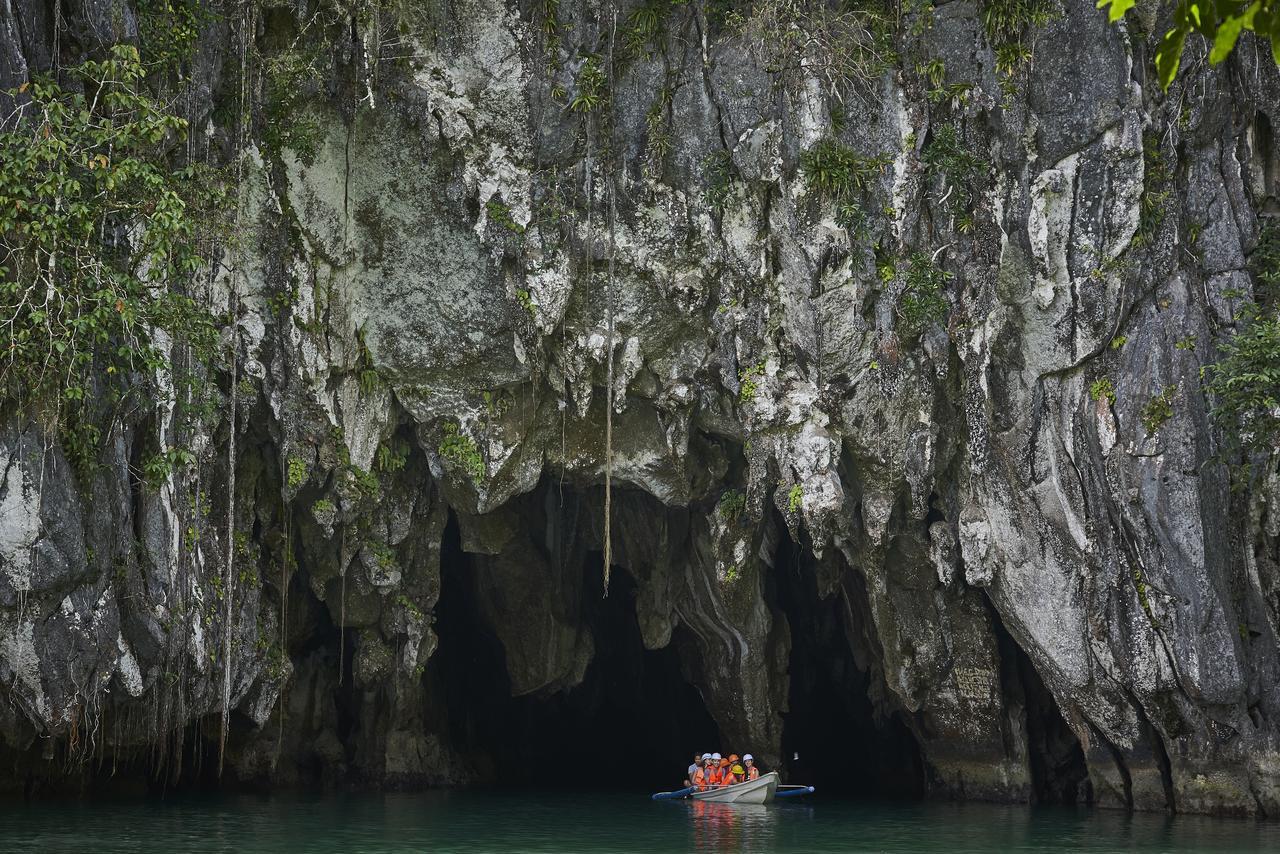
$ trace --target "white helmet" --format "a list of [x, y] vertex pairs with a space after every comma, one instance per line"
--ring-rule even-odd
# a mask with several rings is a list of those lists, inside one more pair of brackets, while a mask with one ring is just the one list
[[722, 759], [721, 755], [717, 752], [718, 753], [713, 753], [710, 758], [714, 760], [718, 761]]
[[743, 761], [753, 761], [753, 756], [750, 754], [745, 754], [743, 757]]
[[703, 753], [701, 757], [702, 760], [709, 760], [712, 758], [712, 754], [708, 753]]

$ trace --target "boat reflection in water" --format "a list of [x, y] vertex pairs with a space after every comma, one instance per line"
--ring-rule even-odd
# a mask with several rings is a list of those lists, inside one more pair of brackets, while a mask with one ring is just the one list
[[776, 841], [780, 813], [784, 811], [792, 818], [803, 808], [788, 808], [784, 810], [772, 805], [742, 804], [727, 804], [699, 801], [687, 801], [695, 851], [777, 851]]

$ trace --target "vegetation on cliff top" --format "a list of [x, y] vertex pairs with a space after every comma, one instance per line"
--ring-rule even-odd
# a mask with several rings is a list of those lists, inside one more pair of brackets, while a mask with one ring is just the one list
[[189, 293], [194, 275], [205, 266], [205, 240], [223, 201], [220, 182], [198, 164], [172, 165], [168, 153], [184, 139], [188, 123], [146, 88], [147, 70], [133, 45], [116, 45], [105, 59], [88, 61], [62, 71], [61, 81], [41, 76], [11, 92], [18, 105], [0, 132], [0, 243], [0, 316], [7, 344], [0, 361], [0, 397], [64, 429], [64, 445], [81, 463], [90, 458], [101, 433], [86, 415], [93, 400], [114, 400], [172, 382], [168, 348], [179, 341], [203, 358], [212, 354], [217, 337], [212, 316]]

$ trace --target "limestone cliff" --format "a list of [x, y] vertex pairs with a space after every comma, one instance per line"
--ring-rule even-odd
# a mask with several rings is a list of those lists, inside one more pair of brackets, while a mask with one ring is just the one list
[[[1261, 484], [1234, 492], [1200, 379], [1255, 285], [1248, 261], [1277, 202], [1280, 75], [1267, 54], [1246, 44], [1221, 68], [1190, 60], [1167, 94], [1150, 70], [1156, 8], [1113, 26], [1085, 0], [1062, 0], [1000, 44], [984, 3], [959, 0], [893, 11], [887, 39], [817, 3], [593, 3], [457, 0], [417, 4], [266, 0], [204, 21], [186, 106], [212, 159], [235, 156], [226, 106], [243, 87], [252, 107], [234, 235], [209, 294], [238, 365], [221, 378], [220, 412], [196, 445], [198, 464], [155, 490], [138, 483], [137, 455], [167, 429], [163, 414], [121, 419], [90, 479], [78, 475], [37, 423], [9, 415], [0, 433], [0, 733], [18, 786], [130, 762], [176, 780], [216, 730], [231, 632], [229, 778], [243, 782], [415, 785], [486, 779], [494, 761], [460, 735], [438, 632], [452, 604], [441, 583], [456, 564], [458, 596], [501, 647], [501, 689], [514, 698], [569, 698], [609, 643], [588, 613], [600, 594], [607, 360], [614, 362], [612, 580], [648, 651], [671, 648], [725, 741], [781, 763], [802, 650], [852, 662], [836, 683], [871, 710], [858, 726], [902, 729], [918, 751], [929, 794], [1014, 801], [1088, 795], [1103, 806], [1280, 814], [1280, 518], [1274, 456]], [[91, 0], [64, 2], [61, 22], [32, 0], [0, 9], [0, 84], [13, 87], [66, 54], [137, 37], [133, 7]]]

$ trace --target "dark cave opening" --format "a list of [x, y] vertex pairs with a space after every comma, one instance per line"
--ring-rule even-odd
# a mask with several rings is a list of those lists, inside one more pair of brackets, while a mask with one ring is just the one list
[[462, 550], [457, 522], [451, 517], [443, 537], [441, 595], [436, 611], [439, 645], [427, 674], [444, 699], [449, 742], [473, 764], [482, 780], [501, 786], [545, 786], [658, 790], [679, 788], [694, 751], [718, 744], [718, 730], [701, 697], [684, 675], [674, 641], [661, 650], [644, 650], [634, 602], [635, 583], [625, 570], [614, 567], [608, 597], [602, 596], [602, 557], [591, 551], [582, 562], [581, 614], [594, 639], [594, 654], [580, 685], [545, 695], [511, 696], [504, 648], [481, 614], [471, 557]]
[[[825, 792], [860, 798], [918, 799], [924, 796], [924, 768], [918, 743], [899, 713], [878, 711], [872, 701], [872, 674], [867, 666], [860, 666], [854, 651], [854, 620], [866, 618], [866, 608], [847, 600], [840, 591], [824, 599], [819, 596], [817, 570], [810, 550], [787, 539], [778, 547], [773, 573], [776, 601], [786, 615], [791, 627], [790, 686], [781, 744], [789, 782], [812, 784]], [[846, 568], [846, 588], [858, 582]]]

